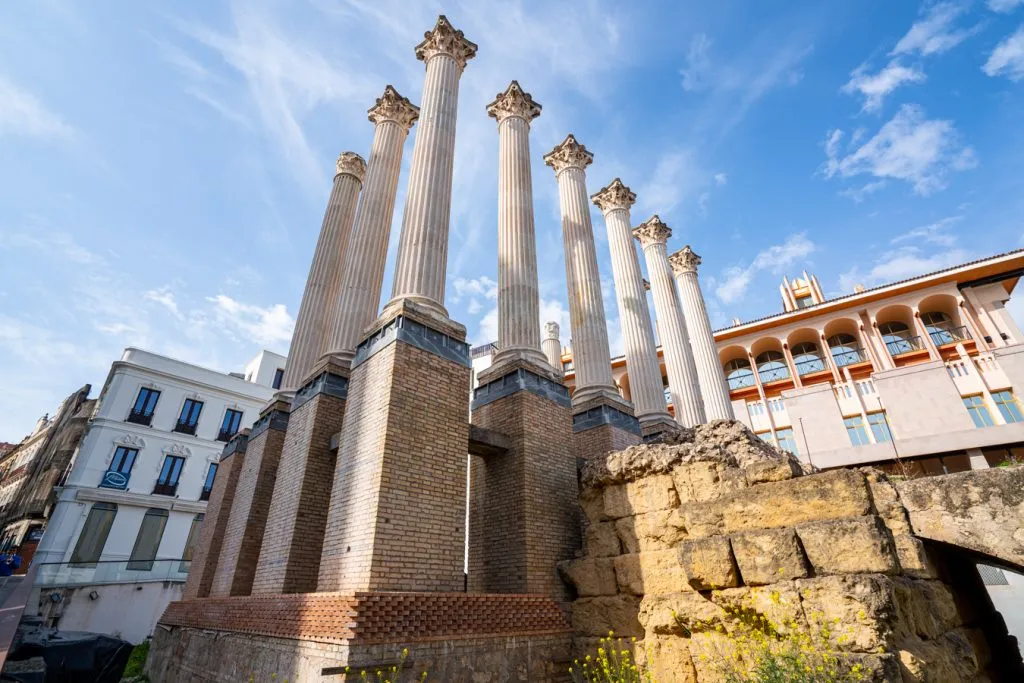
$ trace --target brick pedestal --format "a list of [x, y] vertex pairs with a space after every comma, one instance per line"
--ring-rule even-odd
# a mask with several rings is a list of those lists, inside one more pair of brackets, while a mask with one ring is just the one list
[[609, 452], [618, 451], [641, 442], [643, 437], [639, 423], [627, 402], [615, 400], [609, 397], [601, 396], [573, 406], [572, 414], [573, 432], [573, 450], [578, 459], [589, 459], [606, 456]]
[[275, 487], [275, 494], [271, 503], [252, 589], [253, 594], [303, 593], [315, 591], [327, 517], [327, 503], [330, 499], [336, 461], [336, 451], [330, 448], [330, 438], [342, 429], [348, 386], [348, 369], [325, 362], [318, 365], [293, 399]]
[[351, 370], [347, 408], [335, 472], [317, 590], [456, 591], [464, 589], [463, 569], [470, 365], [465, 328], [410, 301], [401, 300], [388, 306], [365, 340], [358, 346]]
[[471, 499], [469, 587], [472, 592], [524, 593], [545, 594], [557, 600], [568, 600], [567, 588], [557, 575], [556, 563], [572, 557], [580, 542], [579, 535], [576, 460], [573, 454], [570, 403], [567, 388], [549, 378], [550, 368], [515, 367], [496, 377], [489, 371], [474, 394], [472, 424], [501, 433], [508, 439], [509, 450], [476, 460], [471, 475]]
[[288, 424], [288, 403], [276, 401], [264, 409], [249, 435], [245, 461], [242, 466], [210, 592], [210, 596], [225, 596], [246, 595], [250, 593], [261, 546], [268, 512], [273, 495], [276, 476]]
[[246, 453], [250, 431], [246, 429], [234, 436], [225, 447], [219, 461], [218, 470], [210, 495], [200, 534], [199, 544], [194, 552], [183, 594], [185, 599], [191, 599], [208, 596], [210, 592], [239, 479]]
[[644, 441], [650, 441], [664, 434], [671, 434], [680, 432], [680, 425], [671, 418], [666, 418], [653, 421], [646, 421], [640, 423], [641, 434]]

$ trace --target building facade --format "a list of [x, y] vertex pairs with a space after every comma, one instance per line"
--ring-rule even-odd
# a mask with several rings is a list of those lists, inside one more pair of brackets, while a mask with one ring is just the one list
[[[86, 433], [36, 554], [41, 612], [51, 624], [65, 630], [84, 630], [115, 634], [137, 643], [148, 635], [167, 602], [180, 596], [224, 444], [238, 431], [252, 424], [274, 393], [273, 382], [284, 369], [284, 357], [265, 351], [241, 373], [225, 374], [130, 347], [111, 368]], [[132, 609], [127, 615], [122, 597], [130, 597]]]

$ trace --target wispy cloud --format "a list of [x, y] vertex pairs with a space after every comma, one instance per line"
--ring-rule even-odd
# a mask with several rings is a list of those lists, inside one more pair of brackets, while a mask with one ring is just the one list
[[986, 3], [990, 10], [1000, 13], [1009, 13], [1013, 11], [1024, 4], [1024, 0], [988, 0]]
[[31, 93], [0, 75], [0, 136], [11, 135], [56, 139], [72, 137], [74, 129], [62, 120], [60, 116], [52, 112]]
[[957, 241], [957, 236], [947, 232], [948, 228], [962, 220], [963, 216], [957, 215], [944, 218], [931, 224], [920, 226], [909, 231], [896, 236], [891, 241], [892, 245], [916, 241], [947, 247], [952, 247]]
[[842, 292], [851, 292], [856, 284], [873, 286], [905, 279], [949, 267], [970, 259], [965, 249], [953, 248], [929, 255], [924, 255], [918, 246], [905, 246], [877, 260], [865, 273], [856, 267], [840, 275], [839, 285]]
[[993, 77], [1003, 75], [1014, 81], [1024, 80], [1024, 24], [1022, 24], [1015, 33], [1009, 36], [999, 43], [990, 55], [982, 68], [986, 74]]
[[894, 179], [910, 182], [916, 194], [926, 196], [947, 187], [949, 173], [974, 168], [978, 164], [973, 148], [962, 143], [961, 138], [952, 121], [926, 118], [923, 108], [917, 105], [903, 105], [894, 117], [889, 121], [868, 141], [845, 156], [840, 155], [840, 144], [843, 134], [840, 130], [831, 131], [825, 141], [826, 161], [822, 170], [828, 179], [837, 175], [846, 178], [867, 174], [879, 179]]
[[862, 203], [868, 196], [886, 188], [887, 182], [883, 180], [869, 182], [859, 187], [848, 188], [839, 192], [840, 195], [849, 198], [858, 204]]
[[910, 83], [923, 83], [927, 77], [918, 67], [906, 66], [894, 59], [885, 67], [875, 74], [869, 74], [867, 64], [862, 64], [852, 71], [850, 79], [840, 90], [848, 95], [858, 93], [864, 97], [863, 111], [872, 112], [880, 110], [883, 104], [885, 97], [902, 85]]
[[814, 252], [817, 247], [804, 233], [791, 234], [782, 244], [771, 246], [759, 252], [748, 266], [735, 266], [725, 270], [720, 282], [715, 284], [715, 291], [719, 299], [727, 304], [740, 300], [745, 294], [755, 276], [762, 271], [769, 271], [777, 274]]
[[213, 306], [213, 314], [216, 320], [244, 338], [265, 346], [275, 346], [290, 342], [295, 320], [288, 313], [284, 304], [277, 304], [266, 307], [243, 303], [225, 295], [220, 294], [207, 299]]
[[922, 16], [900, 40], [891, 52], [890, 55], [915, 54], [925, 56], [945, 52], [961, 43], [979, 30], [980, 26], [965, 28], [956, 25], [961, 16], [965, 14], [969, 7], [967, 2], [940, 2], [930, 6], [926, 4], [922, 9]]

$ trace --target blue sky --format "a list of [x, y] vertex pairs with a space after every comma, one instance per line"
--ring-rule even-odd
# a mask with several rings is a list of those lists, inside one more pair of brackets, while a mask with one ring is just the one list
[[[556, 182], [540, 158], [571, 131], [596, 155], [587, 177], [591, 193], [618, 176], [638, 194], [635, 224], [657, 212], [673, 228], [672, 251], [688, 243], [703, 257], [703, 284], [715, 326], [776, 311], [780, 277], [812, 269], [831, 295], [1019, 247], [1024, 228], [1024, 0], [773, 2], [615, 2], [328, 0], [164, 3], [37, 1], [3, 4], [0, 22], [0, 440], [16, 441], [73, 389], [90, 381], [97, 392], [123, 346], [136, 345], [227, 371], [237, 370], [262, 347], [285, 352], [337, 157], [342, 150], [367, 154], [373, 130], [364, 113], [388, 82], [418, 104], [424, 72], [412, 49], [442, 11], [481, 48], [462, 77], [446, 304], [477, 344], [495, 337], [497, 132], [484, 106], [515, 77], [544, 107], [531, 138], [543, 316], [568, 326]], [[613, 349], [619, 338], [604, 222], [593, 208]], [[413, 137], [407, 143], [384, 292], [388, 297]]]

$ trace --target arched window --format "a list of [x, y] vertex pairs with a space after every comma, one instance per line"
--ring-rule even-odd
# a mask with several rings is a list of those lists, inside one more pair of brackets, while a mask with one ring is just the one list
[[791, 350], [797, 374], [801, 376], [807, 374], [822, 371], [827, 369], [818, 349], [817, 345], [812, 342], [802, 342], [793, 346]]
[[921, 348], [920, 338], [912, 335], [907, 325], [898, 321], [879, 324], [878, 328], [882, 336], [884, 342], [890, 354], [894, 356], [916, 350]]
[[937, 346], [953, 343], [969, 338], [965, 328], [957, 327], [947, 314], [942, 312], [927, 312], [921, 314], [921, 319], [929, 335]]
[[730, 390], [735, 390], [755, 385], [754, 375], [748, 359], [736, 359], [725, 363], [724, 370]]
[[786, 364], [784, 355], [780, 352], [776, 351], [765, 351], [756, 357], [755, 361], [757, 366], [758, 375], [762, 383], [766, 383], [786, 379], [790, 376], [788, 368]]
[[827, 342], [829, 346], [831, 354], [837, 366], [841, 367], [866, 360], [863, 350], [859, 345], [856, 338], [852, 335], [845, 333], [839, 333], [828, 338]]

